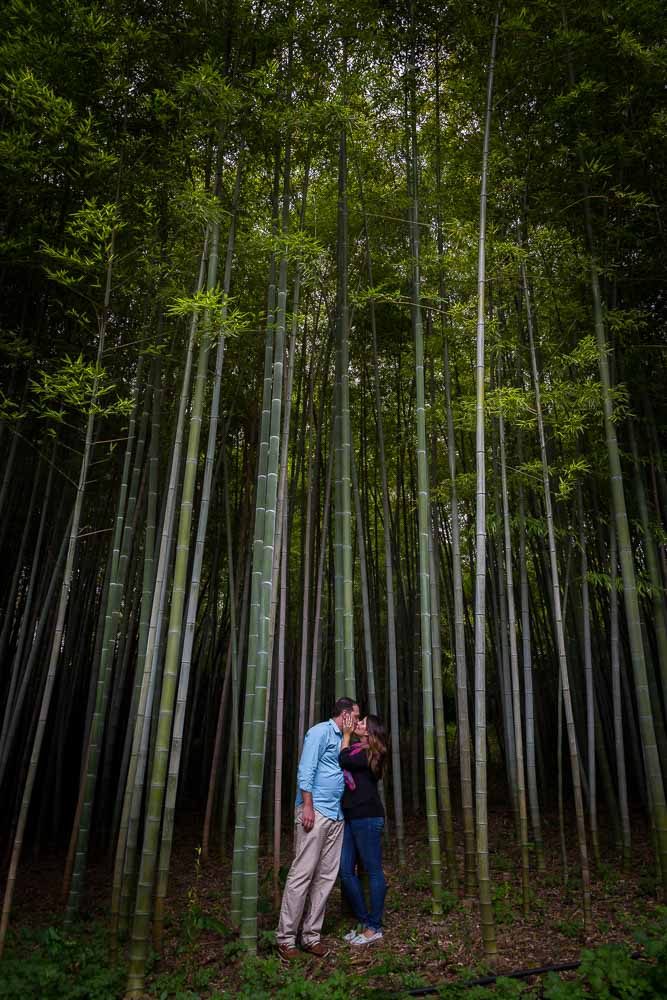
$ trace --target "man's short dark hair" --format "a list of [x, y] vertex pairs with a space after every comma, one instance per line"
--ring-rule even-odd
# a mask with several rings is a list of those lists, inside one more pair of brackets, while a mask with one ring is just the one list
[[354, 699], [347, 697], [341, 697], [336, 702], [333, 708], [332, 718], [336, 718], [346, 711], [351, 711], [355, 704], [359, 704]]

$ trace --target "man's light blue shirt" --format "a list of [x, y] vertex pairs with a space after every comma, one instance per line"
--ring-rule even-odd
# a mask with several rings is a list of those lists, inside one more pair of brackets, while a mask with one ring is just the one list
[[304, 801], [301, 791], [312, 792], [314, 809], [322, 815], [333, 820], [343, 820], [341, 801], [344, 788], [344, 777], [339, 762], [339, 755], [342, 737], [342, 733], [333, 720], [333, 718], [312, 727], [306, 734], [297, 774], [297, 795], [295, 805], [302, 806]]

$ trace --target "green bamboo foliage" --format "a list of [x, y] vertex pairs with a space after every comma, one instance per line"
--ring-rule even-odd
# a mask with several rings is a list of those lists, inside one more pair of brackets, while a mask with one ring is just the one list
[[475, 444], [476, 466], [476, 497], [475, 536], [476, 540], [474, 625], [475, 635], [475, 781], [477, 866], [482, 934], [486, 959], [494, 962], [497, 951], [489, 866], [487, 791], [486, 724], [486, 484], [485, 417], [484, 413], [486, 372], [485, 347], [485, 313], [486, 265], [485, 261], [488, 167], [494, 74], [499, 15], [496, 15], [491, 48], [487, 88], [487, 101], [481, 178], [478, 268], [477, 324], [475, 381], [476, 389], [476, 431]]

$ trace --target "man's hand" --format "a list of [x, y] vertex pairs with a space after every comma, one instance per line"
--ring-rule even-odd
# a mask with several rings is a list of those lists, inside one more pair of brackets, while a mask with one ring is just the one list
[[304, 804], [301, 816], [301, 820], [302, 826], [305, 832], [309, 832], [313, 828], [315, 821], [315, 812], [313, 806]]
[[303, 803], [301, 818], [301, 823], [304, 831], [308, 832], [313, 829], [315, 821], [315, 812], [313, 802], [312, 792], [306, 791], [302, 789]]

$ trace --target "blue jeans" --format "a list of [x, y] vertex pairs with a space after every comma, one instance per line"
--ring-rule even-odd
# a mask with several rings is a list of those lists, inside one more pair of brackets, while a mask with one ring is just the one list
[[[370, 817], [358, 819], [346, 820], [340, 866], [341, 881], [346, 896], [358, 921], [375, 931], [380, 931], [382, 927], [382, 918], [387, 887], [382, 866], [382, 838], [384, 826], [384, 817]], [[368, 910], [360, 880], [355, 871], [358, 859], [369, 879], [370, 906]]]

